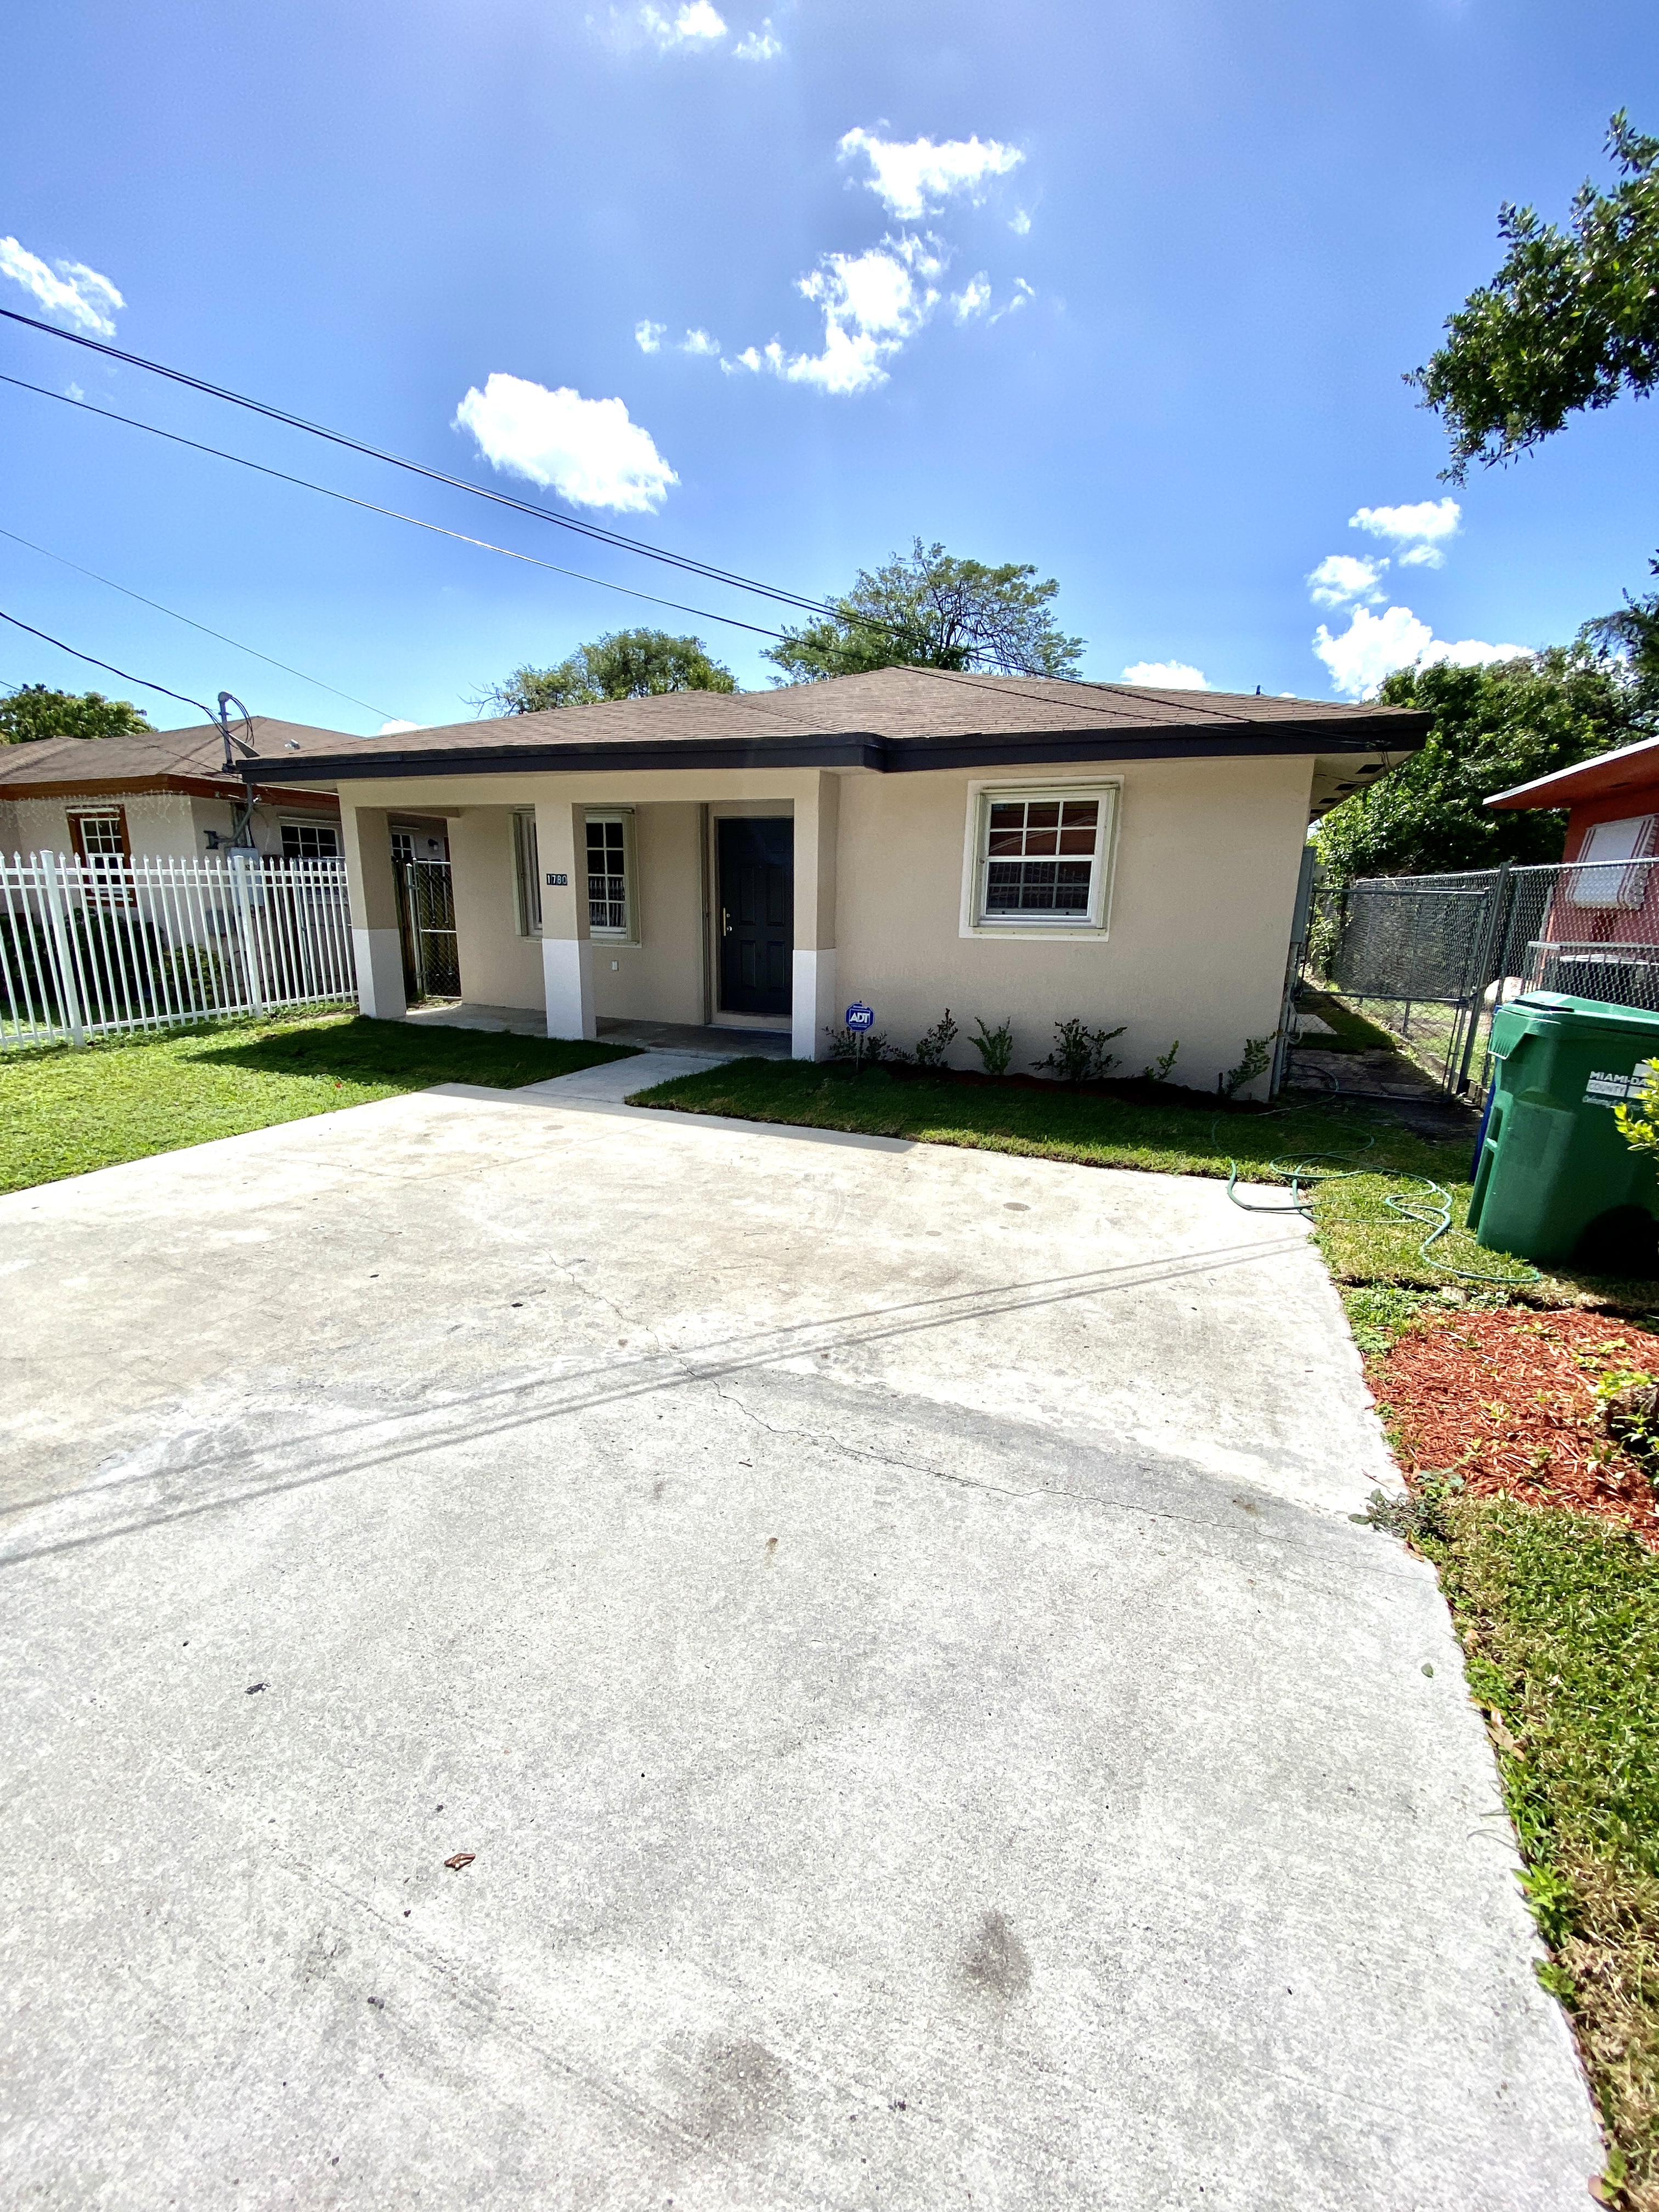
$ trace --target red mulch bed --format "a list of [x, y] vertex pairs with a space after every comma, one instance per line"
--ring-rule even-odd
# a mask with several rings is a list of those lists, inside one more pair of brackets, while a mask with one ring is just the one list
[[1611, 1368], [1659, 1374], [1659, 1335], [1635, 1324], [1589, 1313], [1508, 1309], [1427, 1316], [1370, 1365], [1373, 1393], [1396, 1436], [1397, 1454], [1407, 1472], [1455, 1469], [1475, 1496], [1510, 1496], [1529, 1504], [1565, 1506], [1605, 1517], [1659, 1548], [1659, 1500], [1644, 1468], [1597, 1431], [1593, 1384]]

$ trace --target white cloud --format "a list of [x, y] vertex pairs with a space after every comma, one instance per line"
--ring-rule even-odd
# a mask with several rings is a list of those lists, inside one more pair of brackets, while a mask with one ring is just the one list
[[71, 381], [65, 388], [65, 396], [72, 400], [78, 402], [85, 400], [84, 390], [77, 383]]
[[1401, 565], [1438, 568], [1444, 564], [1443, 543], [1457, 533], [1461, 521], [1461, 507], [1449, 495], [1437, 501], [1423, 501], [1394, 507], [1362, 507], [1351, 518], [1349, 525], [1408, 549], [1400, 554]]
[[644, 29], [663, 52], [677, 46], [707, 47], [727, 35], [727, 26], [708, 0], [689, 0], [671, 18], [649, 3], [640, 9], [639, 20]]
[[765, 62], [778, 58], [783, 52], [782, 45], [773, 33], [770, 18], [763, 20], [759, 32], [751, 31], [738, 42], [733, 50], [734, 58], [744, 61]]
[[385, 721], [377, 734], [381, 737], [385, 737], [412, 732], [422, 726], [415, 722], [396, 719]]
[[909, 235], [884, 239], [879, 246], [858, 255], [827, 254], [817, 270], [797, 282], [801, 295], [823, 309], [825, 319], [824, 343], [821, 354], [787, 356], [775, 340], [762, 349], [750, 346], [737, 357], [743, 367], [756, 372], [765, 370], [831, 393], [847, 395], [871, 388], [886, 380], [885, 361], [897, 352], [931, 316], [939, 295], [933, 281], [944, 272], [945, 258], [934, 242]]
[[1022, 150], [994, 141], [949, 141], [936, 144], [925, 137], [911, 142], [887, 142], [858, 127], [845, 133], [837, 149], [842, 161], [860, 151], [868, 157], [872, 173], [865, 181], [896, 219], [915, 221], [953, 195], [965, 195], [977, 203], [991, 179], [1010, 173], [1025, 159]]
[[1022, 209], [1018, 210], [1008, 224], [1009, 229], [1018, 236], [1028, 235], [1032, 227], [1032, 218], [1027, 211]]
[[24, 287], [46, 312], [63, 315], [81, 329], [107, 337], [116, 333], [112, 312], [125, 307], [124, 297], [109, 280], [82, 263], [59, 261], [54, 270], [13, 237], [0, 238], [0, 273]]
[[707, 331], [699, 328], [688, 331], [681, 349], [690, 355], [707, 357], [720, 356], [721, 349], [720, 343]]
[[632, 422], [621, 398], [588, 400], [567, 386], [555, 390], [507, 374], [494, 372], [482, 391], [470, 389], [457, 409], [455, 425], [471, 430], [491, 466], [553, 488], [574, 504], [629, 512], [654, 511], [678, 478], [643, 427]]
[[992, 295], [988, 276], [981, 270], [971, 279], [960, 293], [951, 295], [951, 305], [957, 321], [961, 324], [984, 312], [989, 306]]
[[1385, 595], [1379, 587], [1379, 577], [1389, 564], [1386, 556], [1373, 560], [1338, 554], [1327, 556], [1306, 579], [1314, 605], [1325, 607], [1335, 607], [1353, 600], [1376, 603]]
[[1322, 623], [1315, 635], [1314, 651], [1328, 667], [1334, 689], [1352, 699], [1372, 696], [1385, 675], [1398, 668], [1448, 663], [1456, 665], [1481, 665], [1523, 656], [1530, 648], [1513, 644], [1494, 645], [1474, 640], [1449, 642], [1435, 639], [1431, 627], [1405, 606], [1391, 605], [1375, 616], [1362, 605], [1354, 610], [1348, 629], [1334, 637]]
[[1124, 669], [1121, 681], [1141, 687], [1172, 690], [1206, 690], [1210, 687], [1204, 674], [1194, 666], [1176, 662], [1143, 662], [1130, 665]]
[[990, 319], [993, 323], [998, 322], [1024, 307], [1029, 300], [1036, 296], [1034, 288], [1023, 278], [1016, 278], [1013, 294], [1005, 307], [998, 310]]
[[647, 355], [654, 354], [659, 350], [662, 337], [666, 325], [643, 318], [635, 327], [635, 338], [641, 350]]

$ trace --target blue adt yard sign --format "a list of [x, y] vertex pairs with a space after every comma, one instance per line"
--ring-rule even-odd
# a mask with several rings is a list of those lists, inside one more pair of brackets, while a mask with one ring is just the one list
[[876, 1019], [874, 1010], [862, 1001], [855, 1001], [845, 1009], [846, 1028], [855, 1033], [866, 1032], [872, 1029]]

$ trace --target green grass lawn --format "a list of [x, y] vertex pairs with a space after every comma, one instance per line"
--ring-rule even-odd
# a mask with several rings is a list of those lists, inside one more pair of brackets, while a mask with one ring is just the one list
[[1471, 1695], [1486, 1715], [1508, 1806], [1527, 1866], [1523, 1887], [1553, 1957], [1540, 1975], [1568, 2008], [1614, 2149], [1606, 2179], [1612, 2200], [1637, 2212], [1659, 2209], [1659, 1558], [1634, 1539], [1581, 1513], [1461, 1497], [1431, 1484], [1420, 1488], [1412, 1507], [1412, 1539], [1436, 1566], [1464, 1646]]
[[173, 1030], [135, 1040], [100, 1041], [76, 1052], [63, 1047], [0, 1056], [0, 1190], [14, 1190], [139, 1158], [453, 1080], [509, 1089], [629, 1054], [625, 1048], [519, 1037], [332, 1014], [290, 1019], [252, 1019]]

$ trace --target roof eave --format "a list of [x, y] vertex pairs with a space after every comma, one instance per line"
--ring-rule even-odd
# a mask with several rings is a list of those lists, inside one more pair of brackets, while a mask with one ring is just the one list
[[516, 745], [377, 750], [373, 753], [312, 756], [303, 762], [258, 759], [241, 763], [249, 781], [397, 780], [445, 775], [785, 768], [863, 768], [884, 774], [1072, 760], [1309, 757], [1322, 753], [1404, 754], [1419, 750], [1429, 733], [1429, 715], [1391, 709], [1385, 722], [1381, 717], [1322, 724], [1306, 720], [1238, 723], [1221, 731], [1208, 724], [890, 738], [860, 730], [809, 738], [792, 736], [672, 739], [654, 743], [633, 738]]

